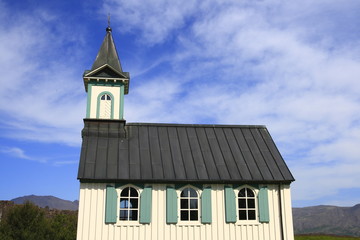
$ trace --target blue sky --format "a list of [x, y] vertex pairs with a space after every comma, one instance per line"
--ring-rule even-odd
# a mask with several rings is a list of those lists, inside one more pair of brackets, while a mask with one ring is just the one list
[[125, 98], [125, 119], [129, 122], [156, 122], [266, 125], [296, 179], [292, 186], [293, 206], [297, 207], [324, 204], [351, 206], [360, 202], [360, 24], [360, 1], [311, 0], [227, 1], [205, 0], [171, 1], [157, 0], [53, 1], [26, 0], [14, 1], [0, 1], [0, 165], [0, 199], [5, 200], [25, 195], [51, 195], [70, 200], [78, 199], [79, 184], [76, 178], [81, 142], [82, 120], [85, 116], [86, 95], [82, 81], [83, 70], [90, 69], [105, 34], [108, 13], [110, 12], [114, 38], [124, 71], [131, 72], [130, 92]]

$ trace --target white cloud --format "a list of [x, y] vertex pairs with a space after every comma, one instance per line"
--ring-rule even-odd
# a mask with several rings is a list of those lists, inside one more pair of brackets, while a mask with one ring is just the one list
[[[358, 187], [359, 177], [355, 170], [360, 168], [358, 161], [360, 140], [360, 98], [360, 58], [358, 14], [360, 7], [360, 2], [348, 0], [345, 4], [338, 1], [285, 1], [281, 0], [261, 1], [167, 1], [163, 0], [139, 1], [106, 0], [101, 12], [112, 12], [112, 21], [122, 26], [113, 33], [126, 31], [136, 37], [136, 46], [156, 49], [151, 56], [143, 56], [141, 51], [137, 51], [136, 61], [143, 69], [137, 67], [130, 72], [134, 79], [125, 106], [125, 117], [128, 121], [151, 122], [266, 124], [297, 179], [293, 188], [295, 200], [315, 199], [334, 194], [342, 188]], [[81, 119], [85, 114], [86, 95], [80, 78], [83, 68], [78, 63], [84, 55], [77, 45], [86, 43], [80, 29], [74, 30], [74, 25], [61, 24], [57, 15], [39, 8], [36, 12], [12, 14], [1, 1], [0, 24], [0, 61], [1, 69], [0, 108], [4, 116], [1, 120], [3, 136], [35, 141], [63, 143], [77, 147], [80, 142]], [[24, 152], [12, 149], [13, 155], [28, 157]], [[317, 192], [309, 191], [315, 180], [318, 185]], [[69, 163], [58, 161], [58, 165]], [[76, 30], [77, 34], [68, 34]]]
[[32, 157], [26, 154], [21, 148], [15, 147], [2, 147], [0, 150], [0, 152], [4, 153], [16, 158], [28, 160], [44, 163], [48, 161], [47, 160], [42, 158]]
[[49, 142], [59, 142], [78, 146], [81, 140], [78, 133], [81, 128], [81, 119], [84, 115], [85, 109], [85, 96], [81, 80], [81, 70], [77, 69], [75, 65], [79, 52], [73, 42], [81, 43], [81, 33], [77, 32], [78, 38], [74, 39], [73, 34], [68, 35], [69, 31], [69, 26], [59, 23], [56, 15], [43, 9], [30, 10], [26, 13], [22, 12], [11, 13], [5, 4], [0, 17], [0, 64], [2, 68], [1, 74], [0, 109], [4, 114], [1, 121], [4, 126], [2, 132], [3, 136]]
[[54, 166], [58, 166], [58, 167], [66, 165], [71, 165], [78, 164], [78, 160], [74, 160], [76, 161], [58, 161], [54, 162]]
[[[342, 188], [358, 187], [359, 177], [355, 170], [360, 168], [358, 161], [360, 140], [357, 136], [360, 125], [360, 100], [358, 96], [360, 89], [359, 27], [356, 22], [360, 5], [358, 1], [349, 1], [345, 4], [335, 1], [275, 1], [198, 1], [196, 10], [184, 11], [180, 10], [173, 16], [164, 14], [159, 10], [165, 10], [169, 7], [163, 1], [147, 1], [159, 9], [156, 14], [143, 8], [128, 4], [122, 8], [123, 1], [109, 1], [108, 5], [115, 3], [119, 10], [118, 18], [123, 19], [124, 8], [133, 15], [142, 17], [142, 23], [137, 19], [128, 18], [127, 24], [128, 30], [142, 32], [140, 42], [159, 43], [172, 39], [172, 35], [177, 37], [175, 53], [171, 63], [173, 74], [167, 74], [167, 79], [177, 91], [170, 90], [165, 101], [157, 95], [164, 78], [160, 73], [158, 85], [155, 78], [151, 86], [148, 85], [146, 98], [138, 98], [138, 93], [134, 93], [129, 107], [142, 110], [140, 115], [128, 110], [128, 118], [178, 122], [207, 122], [249, 124], [266, 124], [269, 128], [298, 181], [294, 185], [294, 200], [302, 200], [313, 199], [335, 194]], [[147, 109], [137, 108], [135, 102], [140, 102], [150, 99], [146, 105]], [[314, 181], [318, 184], [318, 192], [308, 191]], [[154, 38], [148, 38], [148, 33], [156, 33]], [[179, 28], [185, 29], [180, 35], [176, 34]], [[137, 81], [144, 81], [140, 75]], [[161, 33], [157, 32], [156, 28], [162, 29]], [[156, 24], [144, 24], [148, 22]]]
[[110, 0], [104, 2], [104, 12], [107, 13], [111, 12], [116, 21], [121, 23], [121, 29], [130, 31], [134, 28], [142, 31], [143, 37], [147, 41], [142, 41], [151, 44], [155, 44], [163, 42], [167, 38], [172, 36], [168, 35], [173, 31], [179, 29], [184, 26], [188, 16], [192, 15], [196, 10], [196, 0], [180, 1], [172, 1], [170, 2], [165, 0], [147, 1], [137, 1]]

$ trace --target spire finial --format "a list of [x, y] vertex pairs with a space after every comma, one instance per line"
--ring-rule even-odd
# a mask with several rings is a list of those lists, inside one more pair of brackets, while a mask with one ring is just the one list
[[112, 30], [110, 26], [110, 13], [108, 13], [108, 18], [107, 16], [108, 20], [108, 27], [106, 29], [107, 32], [111, 32]]

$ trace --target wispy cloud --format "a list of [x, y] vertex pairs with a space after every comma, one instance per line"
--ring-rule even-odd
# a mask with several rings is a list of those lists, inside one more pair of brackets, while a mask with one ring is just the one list
[[[152, 49], [152, 54], [146, 55], [140, 50], [136, 52], [136, 67], [127, 70], [134, 77], [129, 94], [125, 100], [125, 118], [129, 121], [200, 123], [266, 124], [297, 179], [293, 189], [295, 200], [308, 200], [332, 195], [344, 188], [359, 188], [360, 176], [355, 169], [360, 169], [359, 155], [360, 135], [360, 81], [360, 33], [360, 28], [357, 23], [360, 1], [350, 0], [344, 4], [336, 0], [268, 1], [221, 1], [213, 0], [170, 1], [160, 0], [140, 1], [106, 0], [101, 11], [107, 14], [111, 8], [113, 21], [119, 22], [119, 29], [114, 29], [113, 34], [126, 32], [133, 36], [138, 49]], [[0, 0], [0, 65], [9, 71], [2, 71], [0, 101], [2, 136], [33, 141], [50, 142], [79, 146], [80, 142], [81, 119], [85, 114], [86, 96], [80, 77], [84, 69], [85, 41], [81, 30], [61, 19], [57, 14], [49, 10], [39, 8], [10, 14], [10, 9]], [[32, 159], [19, 148], [8, 148], [6, 153], [23, 159]], [[57, 166], [75, 163], [72, 161], [51, 161]], [[309, 191], [316, 181], [318, 191]], [[119, 49], [126, 46], [117, 45]]]
[[72, 165], [77, 164], [80, 162], [77, 160], [73, 161], [58, 161], [54, 162], [54, 166], [58, 166], [56, 167], [67, 165]]
[[[342, 188], [359, 187], [360, 177], [355, 169], [360, 169], [359, 153], [360, 103], [358, 95], [360, 91], [359, 27], [355, 24], [360, 6], [359, 1], [348, 1], [346, 6], [338, 1], [240, 1], [199, 1], [188, 3], [197, 5], [188, 11], [179, 11], [173, 16], [161, 12], [157, 14], [122, 0], [105, 2], [104, 10], [110, 5], [120, 9], [119, 13], [127, 12], [135, 16], [143, 16], [141, 23], [137, 18], [126, 17], [127, 30], [141, 33], [139, 43], [158, 44], [165, 42], [173, 42], [173, 58], [169, 59], [172, 73], [160, 74], [151, 79], [139, 76], [137, 81], [144, 81], [146, 96], [140, 87], [131, 93], [126, 109], [128, 118], [136, 121], [173, 122], [207, 122], [249, 124], [266, 124], [273, 135], [297, 180], [294, 186], [294, 200], [314, 199], [335, 194]], [[165, 11], [173, 8], [164, 2], [154, 0], [147, 3]], [[315, 180], [318, 185], [317, 192], [309, 191]], [[167, 93], [163, 99], [159, 99], [159, 93]], [[123, 14], [117, 14], [118, 19], [126, 18]], [[155, 38], [148, 38], [149, 33], [155, 34]], [[168, 84], [162, 89], [164, 78]], [[145, 98], [147, 104], [141, 106]]]
[[0, 152], [4, 153], [12, 157], [22, 159], [39, 162], [43, 163], [47, 162], [47, 160], [42, 158], [32, 157], [26, 154], [21, 148], [15, 147], [2, 147], [0, 150]]
[[33, 140], [52, 142], [61, 142], [72, 145], [79, 145], [81, 139], [73, 133], [81, 131], [81, 119], [84, 115], [85, 109], [85, 93], [80, 79], [82, 69], [76, 67], [80, 54], [77, 46], [81, 43], [81, 31], [77, 32], [76, 40], [67, 25], [58, 21], [59, 16], [47, 10], [39, 8], [30, 9], [14, 13], [3, 4], [2, 13], [0, 17], [0, 49], [1, 53], [0, 62], [3, 70], [10, 69], [12, 71], [2, 71], [0, 95], [0, 108], [2, 112], [3, 136], [10, 136], [15, 138], [22, 137]]

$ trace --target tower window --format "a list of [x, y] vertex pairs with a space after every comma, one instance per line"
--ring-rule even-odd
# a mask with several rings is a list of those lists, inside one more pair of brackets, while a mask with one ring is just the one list
[[106, 93], [100, 95], [100, 101], [98, 107], [99, 105], [99, 118], [106, 119], [110, 119], [112, 114], [112, 98], [110, 94]]
[[111, 96], [107, 94], [105, 94], [101, 96], [101, 100], [111, 100]]

